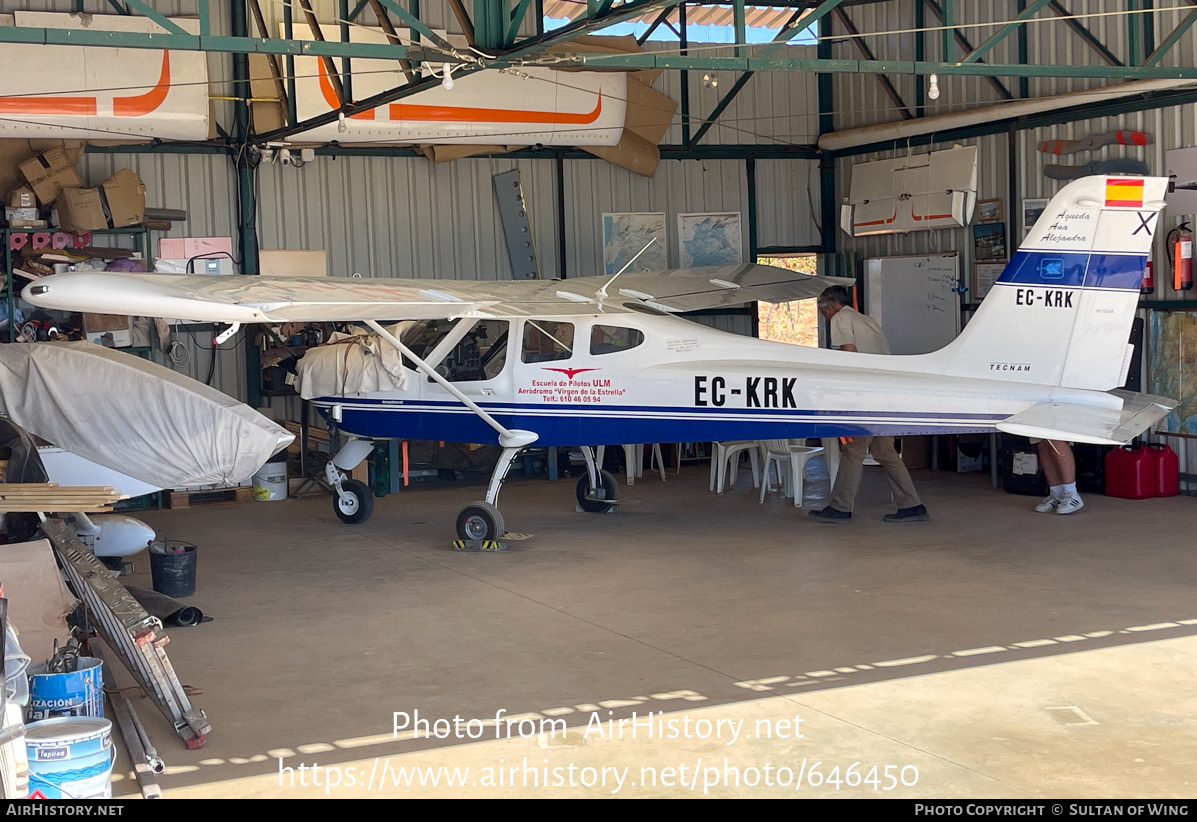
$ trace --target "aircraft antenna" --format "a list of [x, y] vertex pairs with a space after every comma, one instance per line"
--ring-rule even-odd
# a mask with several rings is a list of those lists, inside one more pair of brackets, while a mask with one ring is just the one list
[[657, 238], [653, 237], [649, 241], [638, 253], [634, 256], [609, 280], [598, 290], [597, 297], [601, 300], [607, 298], [607, 288], [612, 283], [621, 275], [655, 242]]

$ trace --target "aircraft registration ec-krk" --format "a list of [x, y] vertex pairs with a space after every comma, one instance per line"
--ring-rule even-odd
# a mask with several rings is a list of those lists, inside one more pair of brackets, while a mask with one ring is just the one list
[[[884, 356], [781, 344], [716, 331], [669, 314], [761, 300], [782, 301], [816, 296], [828, 285], [852, 281], [804, 275], [758, 264], [552, 281], [479, 281], [214, 277], [123, 273], [63, 273], [37, 281], [23, 291], [25, 300], [44, 308], [165, 317], [233, 324], [219, 339], [227, 339], [243, 323], [362, 322], [403, 355], [400, 388], [317, 398], [313, 402], [352, 438], [328, 465], [335, 512], [346, 523], [364, 522], [373, 509], [369, 488], [345, 475], [369, 453], [373, 438], [406, 438], [499, 444], [503, 449], [484, 500], [469, 504], [456, 521], [462, 539], [495, 540], [506, 530], [496, 504], [502, 482], [515, 456], [527, 446], [992, 432], [1092, 443], [1123, 444], [1169, 412], [1173, 400], [1112, 390], [1125, 382], [1133, 351], [1128, 341], [1146, 261], [1164, 199], [1167, 178], [1103, 175], [1074, 181], [1057, 193], [964, 330], [950, 345], [928, 354]], [[588, 472], [579, 480], [577, 498], [583, 510], [606, 511], [617, 501], [617, 486], [584, 446]], [[408, 321], [391, 333], [380, 321]]]

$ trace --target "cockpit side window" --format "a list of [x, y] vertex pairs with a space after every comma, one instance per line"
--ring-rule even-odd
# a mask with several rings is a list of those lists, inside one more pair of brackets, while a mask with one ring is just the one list
[[523, 363], [535, 363], [565, 360], [571, 358], [574, 341], [574, 327], [572, 323], [538, 320], [527, 320], [524, 326], [522, 357]]
[[599, 355], [615, 353], [629, 350], [643, 344], [644, 336], [640, 330], [631, 328], [605, 325], [594, 325], [592, 329], [590, 344], [590, 355]]
[[494, 378], [501, 372], [505, 364], [509, 326], [509, 322], [497, 320], [480, 320], [462, 339], [437, 367], [438, 372], [452, 382], [480, 381]]

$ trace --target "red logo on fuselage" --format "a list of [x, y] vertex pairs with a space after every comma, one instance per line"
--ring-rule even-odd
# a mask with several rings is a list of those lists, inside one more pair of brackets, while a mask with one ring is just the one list
[[546, 368], [541, 369], [545, 370], [563, 373], [572, 381], [575, 375], [588, 371], [601, 370], [596, 368]]

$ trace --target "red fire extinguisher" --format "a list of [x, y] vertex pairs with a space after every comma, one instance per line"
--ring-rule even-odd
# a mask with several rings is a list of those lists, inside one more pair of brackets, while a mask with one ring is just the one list
[[1146, 260], [1144, 273], [1141, 284], [1141, 295], [1150, 295], [1154, 293], [1153, 261], [1150, 256]]
[[1172, 268], [1174, 291], [1189, 290], [1193, 288], [1193, 234], [1188, 227], [1188, 223], [1182, 223], [1167, 234], [1166, 243]]

